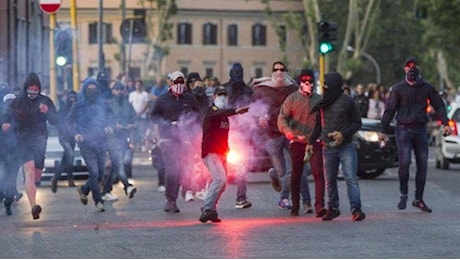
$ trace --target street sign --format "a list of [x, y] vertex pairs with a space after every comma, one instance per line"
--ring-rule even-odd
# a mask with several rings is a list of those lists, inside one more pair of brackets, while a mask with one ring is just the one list
[[53, 13], [57, 12], [61, 5], [61, 0], [40, 0], [39, 3], [39, 5], [42, 11], [49, 14], [53, 14]]

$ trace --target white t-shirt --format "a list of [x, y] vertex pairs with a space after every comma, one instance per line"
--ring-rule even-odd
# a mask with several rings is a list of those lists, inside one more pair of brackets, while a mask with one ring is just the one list
[[[141, 93], [136, 92], [138, 91], [134, 91], [129, 94], [129, 101], [132, 105], [136, 113], [138, 113], [142, 111], [148, 103], [149, 101], [149, 95], [146, 91], [142, 91]], [[146, 111], [139, 116], [141, 118], [147, 118], [147, 116]]]

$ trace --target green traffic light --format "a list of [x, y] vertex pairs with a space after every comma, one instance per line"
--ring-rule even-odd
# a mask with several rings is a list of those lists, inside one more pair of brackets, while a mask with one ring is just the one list
[[331, 43], [327, 42], [322, 42], [320, 45], [319, 50], [320, 48], [320, 53], [322, 54], [326, 54], [332, 51], [333, 47], [332, 47]]
[[58, 56], [56, 59], [56, 64], [61, 67], [65, 65], [66, 65], [67, 61], [67, 59], [66, 58], [62, 56]]

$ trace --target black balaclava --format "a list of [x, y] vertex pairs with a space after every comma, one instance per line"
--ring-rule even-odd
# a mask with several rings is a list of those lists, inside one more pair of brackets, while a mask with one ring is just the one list
[[73, 91], [70, 91], [67, 95], [67, 99], [66, 104], [69, 109], [77, 100], [78, 96], [77, 92], [76, 92], [72, 90]]
[[244, 80], [244, 73], [242, 65], [239, 63], [235, 63], [230, 70], [229, 74], [230, 78], [231, 81], [236, 82], [243, 82]]
[[[29, 99], [34, 100], [39, 96], [41, 89], [41, 85], [40, 80], [37, 74], [33, 72], [32, 71], [27, 77], [24, 83], [23, 88], [24, 92]], [[29, 86], [33, 86], [32, 85], [38, 86], [39, 90], [37, 91], [28, 91]]]
[[343, 93], [342, 84], [343, 86], [343, 79], [340, 73], [336, 72], [333, 72], [325, 74], [325, 80], [324, 84], [328, 86], [324, 88], [324, 92], [323, 99], [314, 107], [310, 113], [318, 111], [325, 108], [331, 104], [333, 103], [333, 101]]
[[[97, 81], [89, 78], [83, 82], [83, 94], [86, 101], [90, 103], [95, 103], [98, 98], [99, 92], [99, 86]], [[88, 86], [92, 84], [96, 85], [96, 88], [94, 89], [89, 90], [88, 87]]]

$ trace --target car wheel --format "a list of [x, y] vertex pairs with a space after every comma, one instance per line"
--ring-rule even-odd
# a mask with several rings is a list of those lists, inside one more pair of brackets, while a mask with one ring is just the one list
[[440, 161], [440, 168], [444, 170], [449, 170], [450, 166], [450, 164], [449, 160], [445, 158], [444, 159], [443, 155]]
[[384, 173], [385, 169], [375, 169], [371, 170], [365, 171], [359, 169], [357, 174], [360, 178], [365, 179], [373, 179], [379, 176]]

